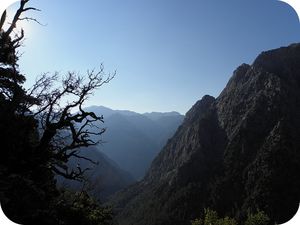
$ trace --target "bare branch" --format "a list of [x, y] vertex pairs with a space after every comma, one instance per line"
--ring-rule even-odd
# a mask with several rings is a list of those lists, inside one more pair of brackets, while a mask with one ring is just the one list
[[[116, 72], [106, 75], [102, 63], [98, 70], [87, 71], [86, 76], [80, 76], [73, 72], [68, 73], [61, 80], [57, 73], [52, 76], [46, 73], [40, 76], [30, 90], [25, 90], [20, 84], [25, 83], [25, 76], [19, 73], [17, 61], [19, 57], [17, 50], [22, 44], [24, 37], [24, 31], [16, 29], [17, 23], [23, 20], [36, 22], [40, 24], [36, 19], [25, 15], [25, 12], [32, 11], [40, 11], [39, 9], [27, 6], [28, 0], [20, 0], [20, 4], [11, 22], [7, 23], [5, 11], [1, 17], [0, 24], [1, 52], [0, 56], [2, 69], [1, 74], [5, 75], [5, 79], [1, 82], [5, 84], [4, 88], [0, 87], [1, 94], [0, 98], [14, 103], [10, 109], [11, 112], [20, 115], [28, 115], [31, 119], [35, 118], [38, 122], [39, 136], [34, 144], [35, 151], [44, 155], [52, 171], [69, 179], [81, 179], [84, 173], [89, 168], [82, 170], [79, 166], [76, 170], [68, 168], [67, 163], [71, 157], [86, 160], [95, 164], [96, 162], [80, 154], [85, 147], [93, 146], [102, 143], [100, 137], [105, 132], [105, 128], [101, 128], [103, 122], [103, 116], [96, 115], [95, 113], [86, 111], [84, 105], [87, 99], [93, 95], [94, 91], [112, 80], [115, 76]], [[4, 24], [7, 24], [7, 30], [3, 30]]]
[[[87, 160], [93, 164], [97, 163], [92, 160], [80, 155], [80, 151], [83, 151], [83, 148], [99, 144], [101, 141], [96, 139], [105, 132], [105, 128], [99, 127], [96, 123], [103, 123], [103, 116], [99, 116], [92, 112], [88, 112], [84, 110], [83, 105], [88, 98], [95, 90], [111, 80], [116, 74], [105, 76], [102, 64], [99, 71], [92, 70], [87, 72], [87, 78], [82, 77], [70, 72], [62, 79], [60, 88], [55, 84], [59, 82], [57, 74], [51, 77], [44, 73], [37, 81], [35, 85], [28, 91], [29, 95], [35, 97], [39, 100], [34, 116], [40, 120], [42, 131], [40, 141], [37, 147], [39, 151], [43, 151], [47, 149], [51, 149], [53, 159], [55, 164], [67, 163], [70, 157]], [[57, 166], [52, 170], [58, 174], [65, 173], [68, 178], [75, 179], [77, 173], [73, 171], [67, 171]], [[72, 100], [66, 102], [66, 98]], [[71, 113], [75, 111], [77, 113]]]
[[54, 166], [51, 167], [52, 171], [53, 171], [58, 175], [62, 176], [67, 179], [82, 181], [84, 178], [84, 176], [83, 176], [86, 171], [90, 170], [90, 168], [87, 168], [83, 170], [74, 171], [74, 170], [69, 171], [68, 168], [64, 169], [63, 171]]
[[42, 11], [40, 9], [32, 7], [26, 7], [28, 8], [24, 8], [23, 11], [23, 12], [31, 10], [36, 11]]
[[93, 160], [86, 157], [81, 156], [76, 153], [79, 151], [72, 151], [71, 153], [66, 156], [69, 157], [73, 157], [81, 159], [83, 159], [92, 163], [93, 164], [98, 165], [99, 163], [100, 162], [93, 161]]
[[23, 17], [18, 19], [19, 21], [23, 21], [24, 20], [29, 22], [30, 21], [36, 22], [38, 24], [42, 26], [46, 26], [47, 25], [43, 24], [36, 19], [31, 17]]
[[1, 31], [6, 19], [6, 10], [5, 10], [2, 15], [1, 17], [0, 24], [0, 31]]
[[[40, 24], [41, 24], [39, 21], [33, 18], [29, 17], [22, 17], [23, 13], [24, 13], [31, 10], [36, 11], [40, 11], [39, 9], [32, 7], [27, 7], [26, 9], [25, 5], [30, 1], [28, 0], [20, 0], [20, 4], [11, 22], [6, 22], [6, 11], [2, 14], [0, 22], [0, 32], [2, 44], [2, 50], [6, 50], [3, 52], [10, 52], [11, 54], [6, 60], [3, 65], [8, 65], [16, 67], [18, 66], [17, 63], [19, 56], [17, 49], [22, 45], [22, 41], [24, 38], [24, 33], [23, 29], [20, 30], [16, 29], [17, 25], [18, 22], [24, 20], [30, 21], [34, 21]], [[8, 26], [4, 31], [4, 26], [5, 22]]]
[[10, 35], [13, 30], [14, 30], [19, 19], [21, 15], [24, 11], [24, 8], [26, 4], [29, 0], [21, 0], [20, 3], [20, 4], [19, 8], [15, 14], [15, 15], [9, 27], [5, 33], [8, 37]]

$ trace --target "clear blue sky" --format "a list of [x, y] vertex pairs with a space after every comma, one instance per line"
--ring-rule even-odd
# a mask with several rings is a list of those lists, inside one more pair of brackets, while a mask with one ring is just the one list
[[116, 109], [127, 109], [139, 112], [164, 111], [178, 111], [184, 114], [191, 106], [205, 94], [218, 96], [232, 74], [233, 70], [242, 63], [252, 63], [256, 56], [262, 51], [287, 45], [300, 41], [300, 24], [295, 11], [287, 4], [274, 0], [93, 0], [31, 0], [30, 5], [40, 8], [42, 12], [32, 14], [47, 26], [41, 26], [33, 23], [26, 25], [27, 31], [20, 68], [27, 76], [27, 86], [31, 85], [35, 77], [43, 72], [52, 72], [59, 71], [63, 73], [69, 70], [85, 73], [87, 69], [96, 68], [103, 62], [107, 72], [117, 70], [117, 76], [111, 82], [96, 92], [86, 105], [102, 105]]

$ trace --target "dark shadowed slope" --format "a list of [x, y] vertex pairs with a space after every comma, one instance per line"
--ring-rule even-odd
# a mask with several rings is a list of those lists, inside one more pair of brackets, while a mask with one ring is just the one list
[[145, 178], [138, 183], [117, 194], [111, 201], [116, 207], [118, 213], [117, 220], [122, 225], [179, 225], [190, 224], [190, 220], [201, 215], [203, 208], [208, 207], [217, 210], [220, 215], [234, 216], [239, 220], [243, 220], [247, 213], [259, 209], [265, 211], [274, 222], [283, 223], [292, 217], [297, 210], [300, 198], [300, 63], [300, 44], [295, 44], [290, 46], [261, 53], [252, 65], [243, 64], [236, 70], [225, 88], [218, 98], [205, 96], [193, 106], [187, 114], [183, 123], [153, 162]]
[[72, 158], [67, 164], [76, 171], [78, 166], [80, 166], [82, 170], [86, 168], [90, 168], [92, 170], [87, 171], [85, 175], [88, 182], [81, 182], [64, 179], [61, 177], [57, 177], [60, 186], [68, 187], [75, 190], [82, 190], [82, 188], [86, 189], [94, 196], [102, 201], [106, 201], [107, 197], [135, 182], [135, 179], [127, 172], [119, 168], [117, 164], [106, 156], [100, 150], [95, 147], [89, 147], [81, 150], [80, 155], [84, 157], [88, 158], [99, 164], [94, 164], [89, 161], [82, 159]]

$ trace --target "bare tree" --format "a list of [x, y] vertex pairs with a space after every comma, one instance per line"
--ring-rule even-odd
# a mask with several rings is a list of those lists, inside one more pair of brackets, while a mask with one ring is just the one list
[[[32, 97], [39, 100], [39, 104], [30, 106], [33, 107], [37, 106], [34, 111], [34, 115], [40, 122], [42, 130], [41, 137], [37, 146], [38, 151], [51, 151], [52, 156], [50, 163], [52, 170], [59, 175], [63, 176], [70, 179], [82, 179], [82, 175], [88, 168], [83, 170], [79, 167], [75, 170], [70, 171], [66, 164], [70, 157], [74, 157], [97, 163], [91, 159], [87, 158], [80, 155], [80, 148], [100, 144], [100, 139], [95, 142], [95, 136], [101, 136], [106, 129], [96, 126], [97, 121], [103, 122], [103, 116], [98, 116], [94, 113], [85, 111], [83, 105], [90, 95], [92, 95], [94, 90], [109, 82], [115, 75], [115, 73], [107, 75], [104, 74], [102, 64], [99, 70], [88, 71], [86, 79], [73, 73], [69, 72], [67, 76], [61, 80], [62, 85], [55, 88], [58, 79], [58, 75], [49, 76], [45, 74], [40, 77], [29, 92]], [[91, 131], [92, 130], [97, 130], [97, 132]]]
[[[105, 129], [97, 126], [96, 124], [103, 121], [103, 116], [98, 116], [92, 112], [88, 112], [84, 110], [84, 104], [94, 91], [111, 80], [115, 76], [115, 72], [107, 75], [104, 72], [103, 65], [97, 70], [88, 71], [86, 76], [80, 76], [73, 72], [69, 72], [66, 76], [60, 79], [58, 74], [50, 75], [46, 73], [40, 76], [30, 90], [26, 90], [21, 86], [25, 80], [25, 77], [19, 73], [17, 62], [18, 58], [16, 51], [21, 45], [24, 35], [23, 29], [19, 32], [13, 32], [16, 28], [18, 21], [25, 20], [38, 22], [36, 19], [22, 15], [29, 10], [40, 11], [37, 8], [25, 6], [30, 0], [20, 0], [20, 5], [7, 29], [3, 29], [6, 19], [6, 12], [3, 13], [0, 23], [0, 38], [1, 58], [0, 62], [5, 66], [0, 71], [4, 75], [3, 78], [15, 85], [0, 85], [1, 97], [13, 103], [12, 105], [18, 105], [18, 110], [14, 109], [14, 113], [33, 116], [38, 121], [40, 129], [39, 138], [35, 146], [35, 151], [46, 154], [48, 167], [55, 173], [69, 179], [79, 180], [83, 178], [83, 174], [89, 168], [83, 169], [82, 168], [72, 169], [68, 168], [67, 163], [70, 157], [75, 157], [97, 163], [92, 160], [80, 155], [80, 148], [96, 145], [101, 141], [94, 138], [102, 135]], [[4, 74], [9, 66], [9, 77]], [[14, 100], [16, 95], [20, 101]], [[97, 128], [95, 132], [92, 128]]]

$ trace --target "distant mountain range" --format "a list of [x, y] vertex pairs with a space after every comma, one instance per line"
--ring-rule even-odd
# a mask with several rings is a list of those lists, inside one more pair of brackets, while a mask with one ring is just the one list
[[261, 53], [252, 65], [244, 64], [237, 68], [222, 93], [216, 98], [209, 96], [205, 96], [194, 105], [186, 115], [183, 123], [154, 160], [144, 179], [119, 193], [111, 199], [111, 203], [115, 206], [118, 225], [189, 225], [191, 220], [203, 216], [206, 207], [217, 211], [219, 215], [233, 217], [242, 224], [248, 213], [255, 213], [259, 210], [263, 210], [270, 218], [272, 223], [283, 223], [292, 218], [298, 209], [300, 198], [300, 50], [300, 43], [289, 46]]
[[93, 195], [104, 202], [109, 196], [133, 183], [137, 180], [142, 178], [154, 157], [157, 155], [169, 137], [171, 137], [185, 117], [176, 112], [172, 112], [164, 113], [156, 112], [141, 114], [126, 110], [113, 110], [103, 106], [92, 106], [85, 109], [87, 111], [93, 112], [99, 116], [103, 115], [105, 123], [99, 123], [98, 126], [108, 128], [101, 138], [104, 143], [100, 145], [81, 149], [80, 155], [93, 160], [99, 163], [99, 166], [83, 159], [72, 158], [68, 163], [70, 167], [76, 169], [79, 165], [82, 169], [91, 168], [91, 170], [85, 173], [88, 183], [82, 183], [75, 181], [66, 180], [60, 177], [57, 177], [59, 185], [65, 186], [77, 190], [81, 190], [83, 186]]
[[88, 161], [81, 159], [71, 158], [68, 165], [76, 171], [78, 165], [82, 168], [93, 168], [85, 174], [88, 182], [84, 184], [79, 182], [75, 181], [66, 180], [60, 177], [57, 177], [59, 185], [65, 186], [77, 190], [81, 190], [84, 185], [86, 189], [90, 190], [90, 193], [104, 202], [109, 196], [133, 183], [137, 180], [143, 177], [150, 164], [153, 159], [159, 152], [163, 146], [176, 130], [178, 126], [182, 123], [184, 117], [176, 112], [170, 112], [164, 113], [156, 112], [141, 114], [126, 110], [114, 110], [101, 106], [92, 106], [85, 109], [86, 111], [90, 111], [100, 116], [103, 115], [105, 123], [98, 123], [99, 127], [106, 127], [107, 129], [101, 138], [104, 143], [100, 145], [81, 149], [80, 155], [100, 163], [95, 165]]
[[102, 106], [91, 106], [86, 108], [87, 111], [91, 111], [98, 115], [104, 115], [104, 124], [99, 124], [99, 126], [108, 128], [104, 134], [103, 133], [102, 139], [105, 143], [99, 146], [99, 149], [112, 160], [117, 163], [120, 168], [132, 174], [134, 178], [138, 180], [142, 178], [149, 167], [152, 161], [162, 148], [170, 137], [174, 134], [179, 125], [182, 123], [184, 116], [176, 112], [168, 112], [164, 113], [158, 112], [146, 113], [142, 114], [126, 110], [115, 110]]

